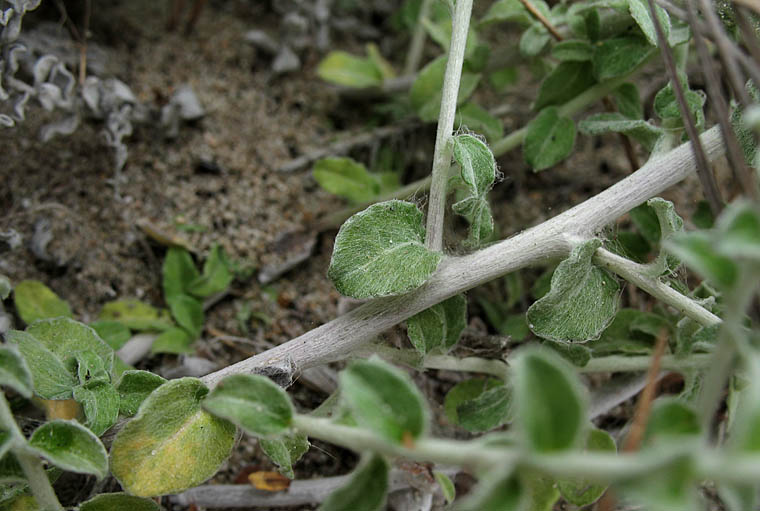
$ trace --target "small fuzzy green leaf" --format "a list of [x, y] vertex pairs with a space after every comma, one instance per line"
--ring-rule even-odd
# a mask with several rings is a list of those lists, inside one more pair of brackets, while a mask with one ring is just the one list
[[574, 248], [569, 257], [559, 264], [551, 279], [551, 289], [549, 293], [531, 305], [527, 313], [529, 328], [540, 337], [559, 342], [584, 342], [597, 339], [613, 319], [617, 311], [620, 287], [617, 281], [606, 271], [594, 265], [592, 261], [595, 252], [601, 245], [601, 240], [595, 239], [583, 243]]
[[230, 266], [223, 249], [219, 244], [215, 243], [212, 246], [208, 256], [204, 264], [203, 271], [201, 275], [187, 284], [188, 292], [192, 295], [199, 298], [205, 298], [215, 294], [223, 292], [229, 286], [233, 279], [233, 275], [230, 270]]
[[428, 414], [426, 402], [420, 392], [404, 372], [375, 358], [365, 361], [356, 361], [340, 374], [341, 398], [359, 425], [371, 430], [392, 442], [399, 443], [408, 438], [416, 439], [424, 433], [427, 427]]
[[445, 499], [447, 504], [452, 503], [456, 497], [456, 490], [455, 486], [453, 482], [447, 475], [442, 472], [433, 470], [433, 474], [436, 481], [441, 489], [443, 495]]
[[26, 332], [16, 331], [9, 331], [6, 335], [6, 340], [17, 347], [31, 372], [35, 394], [45, 399], [67, 399], [71, 397], [73, 388], [78, 384], [73, 371], [66, 367], [60, 359], [33, 336]]
[[650, 45], [646, 39], [633, 35], [628, 35], [605, 40], [596, 45], [592, 61], [595, 75], [600, 82], [628, 74], [652, 55], [656, 48]]
[[197, 299], [188, 295], [179, 294], [167, 298], [167, 303], [176, 322], [190, 334], [191, 338], [195, 339], [200, 336], [203, 328], [204, 319], [203, 304]]
[[554, 45], [551, 52], [552, 56], [561, 62], [582, 62], [591, 61], [593, 54], [593, 46], [587, 41], [579, 39], [568, 39], [559, 42]]
[[[526, 27], [532, 24], [533, 18], [529, 12], [525, 8], [523, 4], [518, 0], [498, 0], [492, 4], [486, 14], [480, 21], [481, 25], [498, 22], [513, 22]], [[545, 4], [542, 0], [538, 0], [537, 4]], [[548, 12], [548, 6], [545, 10]]]
[[644, 115], [643, 107], [641, 103], [640, 94], [635, 84], [629, 82], [623, 84], [612, 92], [612, 96], [619, 112], [628, 119], [642, 119]]
[[0, 300], [5, 300], [10, 294], [12, 290], [12, 285], [8, 277], [0, 273]]
[[61, 360], [65, 366], [74, 371], [78, 364], [76, 358], [78, 353], [84, 351], [92, 351], [102, 360], [105, 371], [109, 373], [113, 366], [114, 350], [103, 341], [92, 328], [69, 318], [56, 318], [52, 319], [40, 320], [26, 328], [26, 332], [33, 336]]
[[382, 73], [371, 59], [358, 57], [343, 51], [331, 51], [319, 64], [317, 68], [317, 73], [319, 77], [328, 82], [348, 87], [359, 88], [369, 87], [379, 85], [383, 82], [383, 77]]
[[530, 494], [517, 476], [511, 473], [498, 472], [488, 474], [480, 480], [478, 484], [470, 494], [462, 500], [457, 509], [461, 511], [517, 511], [524, 510], [530, 501]]
[[[581, 507], [589, 506], [598, 500], [604, 493], [607, 487], [580, 478], [578, 479], [559, 481], [558, 487], [564, 499], [576, 506]], [[591, 428], [586, 438], [585, 447], [584, 451], [589, 452], [610, 452], [614, 453], [617, 449], [615, 441], [610, 434], [602, 430]]]
[[368, 43], [365, 47], [369, 60], [380, 73], [383, 79], [395, 78], [396, 74], [392, 66], [385, 57], [381, 54], [377, 45], [373, 43]]
[[108, 344], [112, 349], [117, 350], [121, 348], [131, 337], [131, 332], [129, 328], [120, 322], [107, 320], [99, 320], [89, 324], [90, 327], [93, 328], [100, 338]]
[[364, 165], [348, 157], [333, 157], [317, 160], [313, 170], [313, 175], [318, 184], [327, 191], [356, 203], [368, 202], [376, 198], [380, 191], [380, 185], [368, 171]]
[[10, 387], [24, 397], [31, 398], [33, 391], [33, 378], [31, 373], [29, 367], [16, 346], [3, 344], [0, 347], [0, 385], [6, 386]]
[[389, 465], [383, 457], [377, 454], [373, 454], [365, 458], [353, 472], [349, 481], [344, 487], [340, 488], [329, 495], [319, 508], [319, 511], [378, 511], [384, 508], [386, 497], [389, 487]]
[[200, 407], [208, 390], [199, 379], [183, 378], [167, 382], [148, 396], [140, 407], [137, 415], [117, 434], [111, 449], [111, 471], [126, 491], [136, 496], [154, 496], [177, 493], [201, 483], [213, 475], [229, 455], [235, 441], [235, 427], [232, 423], [209, 414]]
[[268, 378], [260, 375], [238, 374], [224, 378], [212, 391], [203, 403], [203, 407], [209, 412], [215, 415], [229, 420], [250, 434], [259, 437], [268, 437], [284, 433], [291, 425], [294, 412], [293, 406], [287, 394], [283, 389]]
[[76, 354], [77, 366], [77, 374], [80, 384], [84, 384], [93, 381], [101, 381], [110, 382], [110, 376], [104, 365], [103, 361], [91, 350], [85, 350]]
[[186, 249], [177, 247], [170, 247], [167, 252], [162, 268], [162, 272], [163, 278], [162, 282], [165, 300], [168, 300], [177, 295], [187, 294], [190, 282], [196, 281], [200, 277], [200, 273], [196, 267], [191, 255]]
[[457, 425], [461, 424], [458, 412], [460, 405], [476, 399], [484, 393], [493, 389], [505, 385], [501, 380], [494, 378], [471, 378], [473, 379], [463, 380], [450, 389], [444, 400], [444, 413], [451, 424]]
[[484, 142], [474, 136], [465, 134], [453, 137], [453, 156], [461, 168], [461, 178], [469, 188], [472, 195], [482, 196], [488, 192], [494, 183], [496, 175], [496, 163], [492, 152]]
[[523, 32], [519, 44], [520, 53], [525, 57], [536, 57], [543, 51], [551, 40], [551, 36], [540, 22], [534, 22], [533, 25]]
[[712, 236], [704, 231], [693, 232], [676, 234], [664, 243], [664, 248], [692, 269], [718, 286], [729, 289], [734, 286], [738, 279], [739, 269], [735, 262], [730, 258], [723, 255], [717, 251]]
[[460, 128], [465, 128], [484, 135], [489, 140], [493, 141], [503, 137], [503, 125], [500, 119], [493, 116], [487, 111], [474, 103], [469, 102], [458, 108], [455, 120], [455, 126]]
[[[658, 41], [654, 25], [647, 0], [628, 0], [630, 14], [639, 26], [651, 45], [658, 46]], [[664, 35], [664, 39], [668, 40], [670, 33], [670, 18], [667, 12], [661, 7], [655, 4], [654, 6], [656, 15], [660, 26]]]
[[310, 444], [306, 436], [300, 432], [295, 434], [285, 435], [271, 439], [259, 439], [259, 445], [265, 454], [277, 465], [280, 472], [287, 477], [291, 479], [296, 478], [293, 469], [293, 465], [308, 451]]
[[34, 431], [29, 440], [27, 446], [61, 469], [74, 472], [95, 475], [99, 480], [108, 474], [108, 458], [105, 448], [98, 438], [89, 430], [75, 421], [52, 420], [44, 424]]
[[[172, 327], [172, 322], [166, 311], [157, 309], [150, 305], [138, 300], [129, 299], [127, 300], [120, 300], [107, 303], [102, 308], [98, 318], [100, 320], [115, 321], [120, 323], [131, 329], [142, 331], [148, 331], [155, 330], [162, 331]], [[166, 282], [166, 275], [164, 279]]]
[[141, 404], [152, 392], [165, 383], [167, 380], [156, 374], [147, 371], [137, 370], [128, 370], [123, 373], [116, 387], [120, 398], [119, 403], [119, 409], [120, 413], [128, 417], [136, 414]]
[[502, 384], [485, 391], [473, 398], [465, 401], [457, 406], [458, 424], [467, 431], [475, 433], [489, 431], [503, 424], [510, 418], [511, 408], [511, 391], [506, 385]]
[[523, 144], [523, 152], [525, 160], [535, 171], [543, 170], [552, 166], [564, 159], [572, 152], [575, 140], [576, 131], [574, 122], [569, 117], [561, 117], [557, 108], [552, 106], [543, 109], [538, 114], [527, 126], [527, 132]]
[[38, 320], [59, 317], [73, 317], [69, 304], [60, 298], [49, 288], [41, 282], [34, 280], [24, 280], [16, 285], [14, 289], [14, 304], [19, 315], [26, 324], [30, 324]]
[[430, 276], [439, 264], [442, 255], [428, 250], [424, 245], [423, 215], [416, 205], [408, 202], [393, 200], [373, 205], [348, 219], [341, 227], [336, 238], [328, 276], [342, 294], [360, 299], [401, 294], [421, 286]]
[[457, 342], [466, 324], [466, 316], [467, 302], [465, 297], [460, 294], [433, 306], [407, 320], [407, 330], [410, 340], [417, 351], [423, 355], [435, 351], [448, 352]]
[[494, 222], [489, 201], [483, 196], [471, 196], [452, 204], [452, 210], [459, 215], [464, 217], [470, 225], [469, 233], [466, 244], [474, 248], [491, 239], [494, 231]]
[[534, 474], [530, 474], [522, 476], [523, 484], [528, 491], [529, 497], [529, 504], [527, 508], [530, 511], [553, 511], [554, 505], [560, 498], [560, 493], [554, 480], [550, 478]]
[[[683, 126], [681, 111], [672, 83], [668, 82], [669, 83], [656, 94], [653, 106], [654, 112], [671, 128], [678, 128]], [[685, 74], [679, 72], [679, 82], [683, 90], [686, 102], [695, 120], [697, 128], [701, 129], [705, 123], [703, 108], [707, 96], [701, 91], [690, 90], [688, 86], [688, 79]]]
[[[442, 56], [431, 62], [421, 69], [410, 90], [410, 99], [412, 107], [423, 121], [428, 122], [436, 120], [439, 114], [442, 95], [443, 80], [448, 57]], [[480, 80], [481, 75], [467, 72], [462, 72], [458, 97], [458, 104], [462, 104], [471, 96]]]
[[663, 129], [653, 125], [648, 122], [641, 119], [631, 119], [627, 118], [620, 113], [600, 113], [591, 115], [578, 124], [578, 128], [581, 133], [588, 135], [596, 135], [613, 132], [622, 133], [638, 141], [649, 151], [653, 149], [657, 141], [663, 134]]
[[161, 333], [155, 340], [151, 346], [151, 353], [166, 353], [183, 354], [192, 352], [192, 345], [195, 340], [185, 329], [177, 327], [173, 327]]
[[558, 105], [566, 102], [592, 86], [596, 81], [593, 75], [591, 62], [586, 61], [569, 61], [560, 63], [541, 83], [533, 108], [538, 111], [547, 106]]
[[513, 382], [516, 407], [515, 420], [524, 441], [532, 450], [540, 452], [550, 452], [570, 449], [575, 445], [585, 430], [586, 418], [586, 400], [581, 386], [573, 369], [564, 361], [556, 355], [548, 351], [537, 349], [524, 350], [513, 366]]
[[118, 493], [107, 493], [98, 495], [91, 499], [83, 503], [79, 507], [79, 511], [160, 511], [161, 507], [157, 503], [150, 499], [130, 495], [120, 492]]
[[99, 437], [117, 422], [120, 406], [120, 399], [119, 394], [114, 387], [109, 382], [99, 381], [93, 381], [73, 388], [73, 398], [82, 405], [86, 419], [85, 425]]

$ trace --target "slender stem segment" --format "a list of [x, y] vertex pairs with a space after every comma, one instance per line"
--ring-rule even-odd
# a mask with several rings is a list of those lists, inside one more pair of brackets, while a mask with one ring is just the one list
[[427, 216], [426, 247], [435, 251], [442, 251], [443, 245], [443, 225], [448, 177], [452, 154], [451, 140], [455, 116], [466, 43], [472, 8], [472, 0], [459, 0], [456, 4], [452, 22], [452, 35], [444, 78], [440, 111], [434, 153], [431, 184]]
[[639, 264], [617, 255], [605, 249], [599, 248], [595, 254], [595, 262], [605, 268], [617, 274], [659, 300], [673, 307], [688, 317], [704, 326], [709, 326], [720, 324], [722, 320], [690, 298], [682, 294], [665, 284], [658, 278], [654, 278], [649, 275], [648, 269], [645, 265]]

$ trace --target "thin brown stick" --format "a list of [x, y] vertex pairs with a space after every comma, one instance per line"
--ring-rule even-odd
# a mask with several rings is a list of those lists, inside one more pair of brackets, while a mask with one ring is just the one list
[[[622, 452], [634, 452], [639, 449], [650, 416], [651, 408], [659, 378], [660, 367], [667, 340], [667, 330], [663, 329], [657, 338], [651, 364], [646, 377], [646, 383], [637, 402], [631, 427], [621, 449]], [[600, 501], [598, 507], [598, 511], [613, 511], [616, 505], [616, 498], [614, 494], [608, 491]]]
[[83, 18], [82, 33], [80, 42], [79, 77], [79, 81], [80, 87], [84, 85], [86, 79], [87, 59], [87, 41], [91, 15], [91, 0], [85, 0], [85, 12]]
[[545, 27], [557, 41], [562, 41], [563, 37], [555, 26], [539, 11], [536, 8], [529, 0], [519, 0], [523, 5], [538, 21], [542, 23]]
[[633, 421], [630, 430], [622, 447], [622, 452], [633, 452], [638, 450], [641, 444], [643, 437], [649, 418], [655, 394], [661, 362], [667, 342], [667, 330], [663, 329], [660, 333], [657, 338], [650, 368], [647, 373], [647, 382], [638, 400], [634, 414]]
[[[726, 154], [734, 176], [741, 185], [743, 192], [753, 199], [757, 199], [757, 188], [752, 174], [746, 162], [741, 148], [730, 123], [728, 106], [721, 91], [720, 81], [715, 69], [706, 44], [698, 31], [694, 31], [693, 37], [700, 65], [705, 81], [710, 104], [714, 111], [721, 127], [721, 131], [726, 147]], [[692, 2], [687, 2], [690, 25], [696, 20], [696, 8]]]
[[692, 143], [692, 147], [697, 165], [697, 173], [706, 197], [714, 215], [718, 215], [722, 209], [723, 203], [713, 174], [707, 159], [697, 131], [694, 118], [688, 105], [679, 79], [671, 50], [664, 35], [663, 30], [656, 13], [653, 0], [648, 0], [650, 13], [663, 59], [673, 88], [689, 139]]

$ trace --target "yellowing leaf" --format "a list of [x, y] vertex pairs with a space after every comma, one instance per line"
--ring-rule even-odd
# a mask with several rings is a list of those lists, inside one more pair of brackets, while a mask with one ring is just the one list
[[290, 485], [290, 479], [277, 472], [269, 471], [258, 471], [249, 474], [248, 478], [252, 485], [257, 489], [272, 492], [283, 491], [288, 489]]
[[228, 421], [215, 417], [201, 409], [201, 403], [208, 390], [199, 379], [183, 378], [168, 382], [157, 389], [143, 402], [137, 415], [117, 435], [111, 448], [111, 471], [129, 494], [140, 496], [153, 496], [176, 493], [199, 484], [213, 475], [228, 456], [233, 445], [235, 436], [235, 427]]

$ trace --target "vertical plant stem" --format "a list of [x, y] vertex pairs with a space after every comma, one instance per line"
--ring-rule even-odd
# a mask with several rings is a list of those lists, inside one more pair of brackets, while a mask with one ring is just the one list
[[706, 197], [715, 216], [719, 214], [723, 206], [714, 176], [703, 149], [692, 113], [685, 98], [671, 50], [669, 46], [655, 9], [654, 0], [648, 0], [649, 10], [656, 34], [658, 43], [671, 83], [687, 133], [691, 142], [697, 164], [697, 172]]
[[432, 0], [422, 0], [415, 28], [406, 61], [403, 75], [408, 76], [413, 75], [419, 67], [423, 51], [426, 38], [426, 33], [423, 21], [428, 18]]
[[452, 22], [452, 35], [444, 78], [441, 103], [433, 161], [432, 177], [427, 215], [426, 245], [429, 250], [442, 251], [443, 245], [443, 224], [449, 169], [451, 164], [452, 150], [451, 143], [464, 55], [472, 8], [472, 0], [459, 0], [456, 4]]
[[25, 474], [30, 488], [34, 496], [42, 511], [63, 511], [63, 507], [58, 500], [40, 459], [36, 455], [31, 454], [19, 449], [13, 452]]
[[56, 496], [39, 457], [32, 453], [27, 452], [25, 445], [26, 441], [21, 431], [16, 423], [4, 394], [0, 391], [0, 427], [10, 433], [12, 445], [11, 449], [18, 461], [26, 476], [27, 481], [38, 504], [43, 511], [64, 511]]

